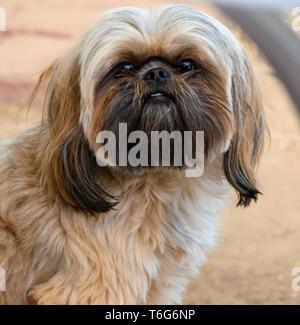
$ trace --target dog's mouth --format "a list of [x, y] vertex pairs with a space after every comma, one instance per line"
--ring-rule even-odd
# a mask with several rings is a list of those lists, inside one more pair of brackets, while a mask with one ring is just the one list
[[147, 103], [166, 103], [172, 101], [174, 101], [174, 96], [164, 91], [153, 91], [146, 95], [145, 95], [144, 99], [145, 98], [144, 102]]
[[165, 96], [165, 94], [161, 92], [153, 92], [155, 93], [151, 93], [150, 96], [151, 97], [158, 97]]

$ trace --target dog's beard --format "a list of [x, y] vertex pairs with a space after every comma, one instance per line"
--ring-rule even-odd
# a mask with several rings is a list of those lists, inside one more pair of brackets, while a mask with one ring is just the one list
[[[182, 83], [176, 87], [171, 88], [170, 85], [158, 88], [148, 88], [143, 90], [139, 90], [139, 96], [136, 90], [137, 86], [133, 82], [120, 89], [111, 99], [102, 126], [101, 130], [110, 131], [116, 136], [116, 164], [115, 168], [124, 173], [130, 173], [139, 174], [147, 170], [152, 170], [162, 167], [162, 153], [164, 149], [159, 141], [159, 162], [153, 167], [153, 160], [151, 154], [151, 148], [152, 144], [151, 131], [157, 131], [159, 132], [166, 131], [170, 134], [174, 131], [180, 132], [181, 138], [181, 157], [182, 165], [177, 166], [174, 160], [176, 148], [175, 147], [175, 141], [170, 140], [170, 165], [166, 168], [173, 169], [179, 169], [186, 168], [185, 161], [185, 131], [190, 131], [192, 140], [191, 147], [192, 159], [196, 158], [196, 131], [204, 131], [204, 154], [206, 158], [209, 153], [219, 148], [226, 142], [229, 131], [232, 127], [232, 121], [230, 112], [225, 101], [211, 94], [207, 94], [197, 87], [191, 87], [186, 83]], [[120, 123], [126, 123], [128, 135], [134, 131], [142, 131], [147, 135], [148, 151], [148, 161], [147, 166], [134, 166], [133, 168], [127, 160], [126, 166], [120, 166], [119, 161], [119, 129]], [[128, 142], [127, 147], [128, 152], [137, 144]]]

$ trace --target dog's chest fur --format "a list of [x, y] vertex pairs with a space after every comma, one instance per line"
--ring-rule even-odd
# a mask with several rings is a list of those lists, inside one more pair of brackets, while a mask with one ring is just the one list
[[[217, 166], [207, 169], [206, 174], [197, 179], [184, 178], [184, 173], [167, 173], [163, 175], [149, 174], [144, 177], [134, 177], [122, 180], [122, 185], [119, 190], [120, 202], [114, 209], [95, 218], [54, 203], [50, 205], [39, 190], [29, 185], [32, 181], [24, 169], [17, 168], [15, 173], [8, 172], [10, 161], [2, 156], [1, 185], [1, 195], [2, 199], [1, 210], [0, 240], [4, 243], [10, 242], [10, 247], [1, 248], [1, 263], [7, 270], [7, 292], [0, 297], [0, 301], [7, 302], [50, 304], [140, 304], [179, 303], [189, 275], [197, 271], [197, 267], [204, 262], [206, 251], [214, 245], [218, 218], [227, 190], [227, 184], [216, 177]], [[6, 180], [15, 191], [4, 191]]]

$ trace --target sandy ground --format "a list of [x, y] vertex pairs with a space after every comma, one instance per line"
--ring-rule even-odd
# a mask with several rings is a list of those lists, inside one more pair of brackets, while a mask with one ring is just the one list
[[[273, 71], [253, 47], [246, 43], [239, 30], [233, 27], [233, 32], [241, 38], [253, 60], [260, 79], [266, 105], [267, 117], [271, 132], [272, 140], [264, 155], [259, 173], [261, 186], [264, 194], [257, 203], [246, 209], [235, 207], [236, 198], [234, 194], [224, 213], [219, 239], [219, 244], [209, 256], [207, 262], [198, 275], [192, 279], [184, 297], [184, 303], [193, 304], [300, 304], [300, 292], [293, 292], [291, 285], [292, 278], [291, 273], [293, 268], [300, 265], [300, 193], [299, 189], [300, 171], [299, 167], [300, 157], [300, 134], [299, 123], [293, 105], [284, 88]], [[40, 116], [40, 109], [35, 106], [27, 116], [25, 109], [20, 111], [40, 71], [73, 44], [93, 23], [97, 15], [105, 9], [122, 5], [156, 5], [165, 1], [122, 1], [112, 0], [108, 1], [94, 0], [81, 1], [37, 0], [6, 0], [0, 2], [0, 7], [6, 8], [7, 20], [7, 32], [0, 32], [0, 139], [14, 136], [37, 121]], [[219, 19], [232, 28], [232, 24], [226, 20], [214, 8], [201, 6], [203, 10]], [[195, 6], [196, 2], [181, 1]]]

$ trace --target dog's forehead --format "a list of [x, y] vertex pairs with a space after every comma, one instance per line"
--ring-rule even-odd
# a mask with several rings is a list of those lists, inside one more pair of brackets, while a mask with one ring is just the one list
[[168, 59], [173, 59], [183, 53], [188, 56], [193, 56], [201, 52], [204, 59], [214, 60], [216, 64], [220, 64], [220, 60], [224, 60], [228, 51], [228, 47], [230, 36], [228, 37], [226, 29], [222, 24], [197, 10], [181, 5], [167, 5], [149, 9], [150, 10], [133, 7], [120, 8], [109, 11], [100, 16], [92, 29], [87, 35], [86, 50], [86, 57], [92, 55], [102, 61], [108, 67], [112, 65], [115, 61], [135, 59], [141, 61], [153, 56], [162, 56]]
[[118, 32], [123, 33], [127, 31], [144, 36], [164, 36], [174, 32], [183, 33], [201, 32], [208, 34], [220, 34], [222, 29], [225, 28], [221, 23], [204, 13], [186, 6], [180, 5], [166, 5], [148, 9], [133, 7], [122, 7], [107, 11], [98, 17], [95, 25], [105, 30], [105, 33], [110, 32]]

